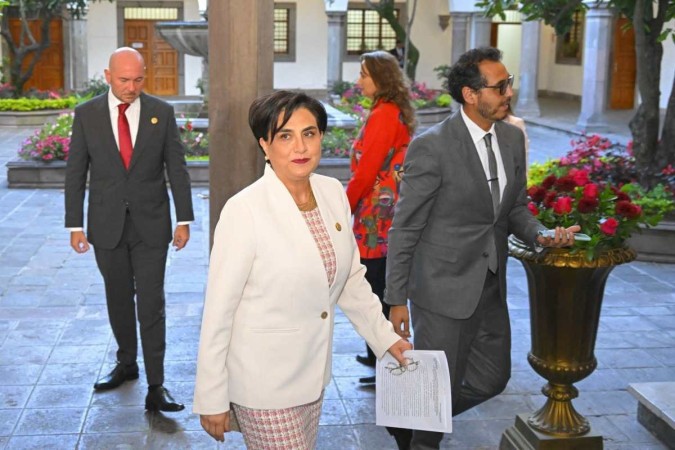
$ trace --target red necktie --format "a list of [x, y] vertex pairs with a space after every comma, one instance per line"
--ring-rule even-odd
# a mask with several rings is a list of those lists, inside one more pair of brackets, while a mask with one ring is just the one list
[[118, 119], [118, 135], [120, 155], [125, 168], [128, 169], [131, 160], [133, 149], [129, 123], [125, 114], [126, 111], [131, 104], [122, 103], [118, 105], [119, 112]]

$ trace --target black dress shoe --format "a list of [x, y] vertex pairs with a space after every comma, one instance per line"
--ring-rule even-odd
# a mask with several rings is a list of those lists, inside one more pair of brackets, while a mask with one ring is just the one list
[[154, 411], [175, 412], [183, 410], [185, 408], [183, 404], [175, 402], [174, 398], [170, 394], [168, 390], [162, 386], [159, 386], [148, 391], [145, 402], [145, 409], [149, 411]]
[[356, 358], [357, 362], [369, 367], [375, 367], [376, 363], [376, 359], [374, 358], [370, 358], [366, 356], [358, 355], [356, 355]]
[[374, 376], [368, 376], [370, 377], [365, 377], [359, 378], [359, 382], [365, 384], [375, 384], [376, 382], [376, 377]]
[[137, 364], [128, 365], [118, 362], [114, 369], [106, 376], [98, 380], [94, 385], [94, 389], [98, 391], [115, 389], [124, 383], [125, 381], [138, 379], [139, 375], [139, 370]]

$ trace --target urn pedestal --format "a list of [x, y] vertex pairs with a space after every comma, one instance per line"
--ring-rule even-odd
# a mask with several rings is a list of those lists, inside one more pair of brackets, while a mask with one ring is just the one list
[[528, 362], [537, 373], [548, 381], [541, 391], [548, 398], [543, 407], [530, 416], [524, 415], [517, 416], [515, 425], [503, 432], [500, 450], [515, 449], [567, 450], [602, 449], [602, 436], [592, 433], [589, 421], [574, 409], [571, 401], [579, 395], [573, 384], [589, 376], [597, 366], [594, 350], [606, 280], [615, 266], [635, 260], [636, 254], [631, 248], [620, 248], [601, 252], [593, 261], [588, 261], [583, 252], [573, 254], [567, 249], [552, 249], [537, 254], [513, 237], [509, 241], [510, 254], [520, 260], [525, 269], [528, 281], [531, 329], [531, 350], [528, 355]]

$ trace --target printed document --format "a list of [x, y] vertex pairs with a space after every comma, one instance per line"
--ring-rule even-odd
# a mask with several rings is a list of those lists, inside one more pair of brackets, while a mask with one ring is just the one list
[[402, 366], [387, 352], [381, 361], [376, 362], [376, 425], [449, 433], [452, 432], [452, 409], [450, 375], [445, 354], [441, 351], [412, 350], [404, 352], [409, 364]]

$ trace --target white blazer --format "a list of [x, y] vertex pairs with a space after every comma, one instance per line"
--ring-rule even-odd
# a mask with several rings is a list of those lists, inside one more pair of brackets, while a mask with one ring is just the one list
[[330, 379], [335, 304], [339, 306], [379, 358], [399, 339], [382, 313], [380, 304], [364, 277], [365, 269], [360, 263], [359, 254], [350, 225], [351, 212], [344, 189], [338, 180], [316, 174], [311, 175], [310, 181], [322, 217], [336, 253], [337, 269], [333, 285], [329, 287], [323, 263], [315, 242], [291, 195], [270, 167], [266, 167], [263, 177], [231, 198], [223, 208], [215, 233], [209, 271], [200, 340], [193, 412], [200, 414], [216, 414], [230, 410], [230, 402], [256, 409], [279, 409], [301, 405], [317, 400]]

